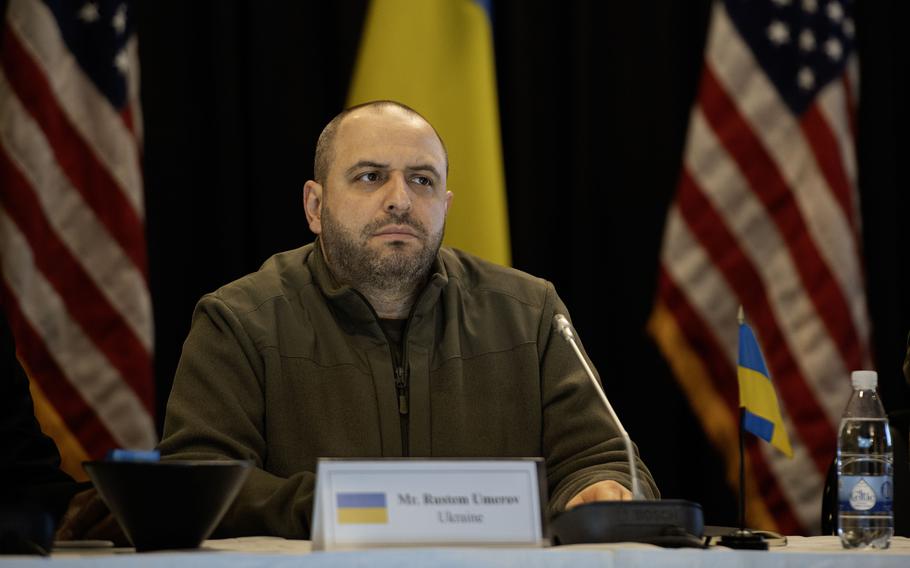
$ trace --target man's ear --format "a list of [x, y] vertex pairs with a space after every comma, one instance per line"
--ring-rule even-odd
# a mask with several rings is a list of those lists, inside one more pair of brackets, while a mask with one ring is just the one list
[[303, 204], [309, 227], [314, 234], [320, 234], [322, 230], [321, 223], [321, 216], [323, 204], [323, 186], [315, 181], [310, 180], [305, 183], [303, 190]]

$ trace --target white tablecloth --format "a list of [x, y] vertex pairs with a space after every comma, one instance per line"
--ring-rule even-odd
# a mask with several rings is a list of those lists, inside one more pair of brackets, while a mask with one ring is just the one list
[[192, 551], [169, 551], [137, 554], [130, 549], [55, 550], [51, 558], [12, 556], [0, 557], [0, 567], [57, 568], [101, 567], [106, 568], [300, 568], [338, 566], [372, 568], [397, 567], [448, 567], [581, 568], [591, 567], [606, 568], [676, 568], [729, 567], [782, 568], [883, 567], [910, 568], [910, 538], [894, 537], [890, 549], [882, 551], [844, 551], [836, 537], [790, 537], [788, 545], [767, 551], [738, 551], [716, 547], [708, 550], [680, 549], [664, 549], [640, 544], [579, 545], [539, 549], [517, 548], [396, 548], [338, 552], [311, 552], [309, 542], [265, 537], [246, 538], [206, 541], [201, 549]]

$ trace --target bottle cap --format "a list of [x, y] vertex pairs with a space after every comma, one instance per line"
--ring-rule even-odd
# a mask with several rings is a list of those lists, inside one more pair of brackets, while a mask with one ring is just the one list
[[877, 388], [877, 372], [869, 370], [858, 370], [852, 372], [851, 381], [854, 389], [868, 390]]

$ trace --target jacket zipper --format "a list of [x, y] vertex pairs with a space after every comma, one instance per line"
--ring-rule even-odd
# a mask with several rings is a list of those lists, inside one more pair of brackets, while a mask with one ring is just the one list
[[395, 366], [395, 381], [398, 398], [398, 403], [399, 413], [402, 415], [408, 415], [408, 385], [405, 379], [405, 375], [402, 365]]
[[409, 457], [409, 396], [408, 357], [408, 338], [411, 322], [413, 318], [413, 310], [405, 324], [401, 339], [401, 359], [397, 361], [393, 353], [392, 360], [395, 365], [394, 369], [396, 389], [398, 397], [398, 402], [399, 416], [401, 424], [402, 457]]
[[[408, 402], [409, 386], [405, 368], [407, 361], [407, 338], [413, 313], [408, 317], [402, 337], [402, 354], [400, 363], [396, 360], [393, 348], [389, 343], [390, 352], [394, 366], [395, 383], [397, 395], [401, 431], [402, 453], [403, 457], [409, 457], [409, 436], [407, 435], [409, 406]], [[361, 298], [371, 311], [374, 318], [378, 323], [379, 317], [366, 297], [357, 290], [352, 290]]]

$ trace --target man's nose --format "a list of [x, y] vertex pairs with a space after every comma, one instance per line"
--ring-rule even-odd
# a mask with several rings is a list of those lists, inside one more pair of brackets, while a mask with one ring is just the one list
[[411, 196], [407, 182], [403, 174], [396, 172], [391, 175], [389, 180], [387, 186], [384, 208], [387, 212], [403, 212], [408, 211], [411, 207]]

